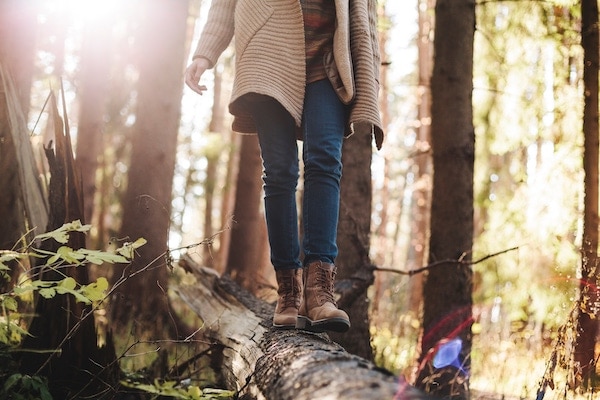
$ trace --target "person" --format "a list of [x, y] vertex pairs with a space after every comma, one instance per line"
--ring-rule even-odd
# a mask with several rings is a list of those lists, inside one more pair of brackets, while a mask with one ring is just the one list
[[[348, 314], [337, 307], [334, 297], [335, 261], [338, 251], [336, 241], [340, 196], [340, 182], [342, 170], [342, 146], [344, 138], [354, 134], [368, 134], [373, 136], [378, 150], [383, 140], [378, 104], [378, 75], [380, 59], [377, 35], [376, 0], [212, 0], [206, 23], [185, 74], [185, 83], [200, 95], [207, 89], [199, 82], [205, 71], [213, 67], [234, 37], [235, 71], [229, 110], [233, 117], [232, 129], [239, 133], [257, 133], [263, 165], [264, 202], [271, 261], [276, 271], [278, 298], [273, 318], [273, 326], [280, 328], [295, 328], [318, 332], [329, 331], [346, 332], [350, 326]], [[300, 242], [296, 195], [300, 171], [298, 139], [302, 144], [301, 152], [304, 170], [304, 189], [302, 203], [303, 238]]]

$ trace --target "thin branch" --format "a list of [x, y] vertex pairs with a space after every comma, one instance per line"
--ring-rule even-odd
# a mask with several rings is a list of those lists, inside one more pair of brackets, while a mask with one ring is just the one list
[[381, 267], [373, 266], [374, 271], [386, 272], [390, 272], [399, 274], [403, 275], [412, 276], [442, 265], [449, 264], [455, 264], [469, 266], [477, 264], [482, 262], [493, 257], [516, 250], [520, 248], [520, 246], [517, 246], [487, 255], [477, 260], [471, 260], [465, 261], [464, 258], [468, 253], [463, 253], [459, 259], [449, 259], [433, 262], [425, 266], [418, 268], [410, 270], [397, 270], [399, 269]]
[[[159, 260], [164, 259], [171, 260], [171, 248], [165, 251], [152, 260], [146, 265], [138, 270], [126, 274], [127, 268], [123, 270], [122, 274], [119, 278], [100, 301], [94, 303], [88, 310], [84, 310], [80, 318], [67, 333], [57, 346], [55, 350], [51, 350], [49, 356], [38, 369], [36, 373], [40, 373], [50, 362], [61, 350], [65, 343], [72, 338], [79, 329], [85, 320], [91, 317], [96, 311], [100, 309], [107, 300], [127, 280], [154, 267]], [[209, 245], [214, 241], [215, 237], [227, 230], [230, 226], [227, 226], [209, 238], [203, 240], [199, 243], [192, 244], [178, 249], [188, 249], [203, 245]], [[188, 343], [193, 341], [190, 335], [184, 342]]]

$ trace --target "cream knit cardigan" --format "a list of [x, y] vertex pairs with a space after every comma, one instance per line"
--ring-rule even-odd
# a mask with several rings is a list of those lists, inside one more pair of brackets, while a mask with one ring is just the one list
[[[252, 119], [240, 99], [249, 92], [271, 96], [283, 105], [296, 121], [298, 127], [301, 123], [306, 81], [303, 15], [299, 0], [212, 0], [207, 21], [193, 56], [206, 58], [212, 67], [235, 36], [235, 76], [229, 110], [234, 115], [233, 130], [242, 133], [255, 133], [256, 129]], [[374, 135], [377, 148], [381, 147], [383, 136], [378, 104], [380, 54], [378, 44], [376, 0], [334, 0], [336, 7], [336, 30], [334, 36], [334, 53], [326, 58], [327, 72], [342, 101], [350, 105], [346, 136], [356, 133], [365, 133]]]

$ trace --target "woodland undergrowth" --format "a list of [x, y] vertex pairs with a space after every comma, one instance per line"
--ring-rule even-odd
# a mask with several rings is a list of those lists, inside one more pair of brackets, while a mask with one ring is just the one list
[[[558, 328], [546, 331], [524, 327], [510, 331], [498, 329], [482, 329], [479, 324], [475, 323], [471, 357], [470, 388], [473, 400], [590, 400], [600, 398], [600, 387], [592, 376], [585, 388], [574, 390], [574, 380], [583, 378], [577, 376], [578, 370], [573, 360], [573, 355], [576, 331], [575, 324], [575, 314], [574, 309], [569, 315], [566, 322]], [[401, 316], [398, 321], [404, 321], [405, 328], [400, 335], [396, 335], [391, 328], [372, 328], [372, 343], [377, 364], [405, 378], [409, 381], [415, 372], [415, 360], [418, 355], [418, 322], [407, 316]]]
[[[17, 354], [31, 350], [21, 348], [22, 340], [29, 334], [27, 330], [36, 297], [51, 298], [58, 296], [73, 296], [77, 302], [91, 306], [89, 314], [83, 315], [80, 319], [95, 318], [102, 320], [107, 302], [114, 287], [110, 287], [107, 278], [99, 276], [95, 282], [83, 284], [64, 274], [64, 266], [73, 266], [86, 268], [92, 265], [107, 265], [119, 263], [128, 263], [135, 257], [136, 249], [145, 244], [145, 240], [141, 238], [133, 242], [124, 243], [121, 247], [105, 251], [72, 248], [68, 247], [69, 233], [74, 232], [88, 233], [92, 226], [82, 224], [78, 221], [72, 221], [53, 231], [35, 236], [29, 243], [23, 243], [18, 249], [0, 250], [0, 300], [0, 399], [29, 400], [52, 400], [48, 379], [42, 373], [29, 375], [21, 373]], [[177, 343], [172, 340], [144, 342], [131, 338], [117, 338], [124, 349], [117, 358], [121, 366], [141, 366], [139, 370], [123, 368], [118, 385], [109, 387], [104, 394], [99, 393], [97, 399], [119, 398], [118, 393], [136, 393], [136, 398], [143, 399], [172, 398], [198, 400], [223, 399], [233, 398], [233, 391], [209, 388], [212, 378], [199, 360], [204, 353], [188, 343]], [[64, 279], [49, 281], [40, 279], [42, 269], [52, 269], [62, 275]], [[40, 242], [52, 239], [60, 244], [57, 252], [50, 252], [40, 249]], [[160, 360], [162, 365], [173, 363], [173, 367], [157, 376], [150, 362]], [[60, 355], [60, 348], [42, 350], [51, 357]], [[38, 264], [34, 260], [43, 260], [40, 266], [31, 266]], [[162, 348], [168, 348], [170, 352], [158, 351]], [[105, 338], [99, 336], [98, 341], [102, 342]]]

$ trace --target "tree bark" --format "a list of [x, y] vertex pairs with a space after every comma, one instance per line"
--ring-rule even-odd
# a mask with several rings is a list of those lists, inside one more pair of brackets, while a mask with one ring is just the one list
[[355, 135], [344, 141], [343, 161], [343, 172], [341, 184], [341, 199], [338, 232], [339, 255], [336, 260], [338, 271], [335, 291], [342, 295], [338, 300], [338, 307], [348, 313], [352, 326], [350, 331], [344, 334], [331, 333], [332, 337], [351, 353], [370, 360], [374, 359], [370, 339], [369, 302], [367, 291], [374, 281], [373, 267], [369, 256], [372, 200], [371, 161], [372, 154], [371, 137], [367, 135]]
[[240, 399], [276, 399], [280, 400], [329, 399], [423, 399], [427, 397], [387, 371], [376, 367], [369, 361], [347, 352], [339, 345], [331, 341], [326, 334], [317, 334], [293, 330], [276, 330], [270, 325], [274, 306], [253, 296], [226, 277], [220, 277], [212, 270], [201, 267], [188, 258], [184, 258], [181, 263], [184, 268], [196, 276], [196, 284], [175, 288], [179, 295], [205, 323], [202, 333], [222, 351], [214, 353], [222, 368], [220, 372], [226, 385], [239, 391]]
[[[418, 45], [418, 70], [419, 78], [417, 115], [419, 122], [416, 132], [417, 136], [415, 148], [416, 155], [413, 166], [415, 181], [411, 205], [412, 209], [411, 234], [411, 240], [407, 257], [407, 266], [408, 270], [419, 268], [426, 264], [427, 238], [428, 240], [431, 200], [432, 179], [431, 144], [431, 96], [430, 85], [433, 55], [433, 46], [430, 39], [433, 28], [434, 20], [432, 11], [436, 0], [419, 0], [418, 5], [419, 36]], [[409, 289], [408, 308], [415, 318], [419, 316], [423, 299], [423, 274], [417, 274], [409, 280]]]
[[[388, 76], [389, 55], [387, 53], [386, 49], [389, 38], [389, 19], [386, 9], [386, 1], [378, 1], [378, 21], [382, 22], [383, 28], [379, 28], [379, 46], [382, 60], [379, 79], [380, 87], [379, 107], [381, 111], [381, 115], [382, 125], [384, 128], [390, 126], [391, 114], [389, 108], [389, 100], [387, 94], [389, 89]], [[372, 221], [372, 229], [375, 240], [373, 242], [374, 252], [381, 255], [373, 260], [376, 265], [385, 265], [384, 251], [377, 248], [384, 248], [386, 240], [378, 240], [387, 236], [386, 229], [390, 216], [389, 212], [390, 196], [391, 189], [389, 183], [390, 176], [389, 172], [390, 168], [390, 163], [389, 156], [383, 155], [383, 182], [377, 190], [379, 193], [379, 199], [374, 201], [379, 202], [380, 210], [378, 210], [379, 217], [377, 222]], [[374, 287], [374, 294], [372, 297], [371, 310], [371, 323], [377, 326], [381, 326], [385, 319], [380, 312], [381, 301], [388, 286], [388, 280], [375, 274]]]
[[268, 242], [264, 215], [261, 211], [261, 203], [262, 183], [261, 179], [262, 165], [257, 135], [243, 135], [241, 139], [241, 146], [235, 200], [234, 212], [226, 268], [226, 272], [238, 283], [248, 290], [255, 294], [264, 286], [268, 286], [274, 282], [274, 270], [270, 263], [264, 266], [264, 261], [270, 259], [264, 255], [268, 253]]
[[96, 193], [96, 176], [99, 163], [98, 159], [104, 152], [103, 130], [105, 125], [106, 105], [109, 97], [110, 79], [110, 57], [112, 25], [106, 23], [106, 20], [91, 17], [86, 20], [86, 28], [84, 34], [84, 45], [82, 46], [81, 65], [78, 78], [79, 110], [76, 149], [76, 160], [82, 176], [82, 180], [84, 203], [84, 214], [86, 222], [91, 223], [94, 210], [94, 201]]
[[[22, 349], [28, 349], [20, 354], [20, 369], [22, 373], [30, 375], [38, 374], [47, 377], [50, 390], [53, 398], [59, 399], [85, 398], [92, 397], [118, 384], [119, 369], [111, 336], [107, 335], [105, 346], [100, 347], [97, 340], [98, 336], [92, 307], [77, 301], [71, 294], [45, 298], [39, 295], [35, 305], [35, 312], [22, 345]], [[63, 121], [58, 112], [54, 95], [50, 104], [50, 129], [54, 134], [55, 149], [50, 146], [44, 149], [49, 163], [50, 181], [48, 189], [49, 214], [47, 231], [57, 229], [65, 223], [83, 219], [83, 208], [80, 180], [75, 166], [67, 121]], [[31, 271], [32, 277], [46, 281], [56, 281], [68, 276], [74, 278], [80, 285], [89, 284], [88, 269], [65, 263], [44, 268], [45, 260], [38, 260], [38, 268]], [[86, 246], [84, 233], [72, 232], [69, 236], [68, 246], [77, 250]], [[51, 240], [41, 242], [41, 249], [56, 253], [61, 244]]]
[[[19, 96], [11, 77], [4, 65], [0, 63], [0, 172], [0, 186], [3, 191], [0, 201], [0, 219], [2, 226], [0, 233], [0, 250], [5, 250], [20, 246], [19, 240], [31, 229], [28, 239], [32, 238], [33, 234], [42, 233], [46, 227], [48, 216], [47, 203], [43, 192], [26, 122], [18, 98]], [[12, 268], [12, 279], [16, 280], [21, 268]], [[0, 280], [0, 291], [4, 284], [4, 280]]]
[[[475, 143], [472, 110], [473, 70], [473, 50], [475, 23], [475, 0], [438, 0], [435, 9], [435, 36], [434, 45], [435, 57], [431, 83], [432, 97], [432, 124], [431, 129], [434, 171], [430, 230], [429, 263], [450, 260], [427, 273], [424, 290], [423, 331], [421, 341], [420, 367], [417, 377], [417, 386], [437, 395], [458, 399], [469, 398], [468, 373], [470, 366], [472, 311], [472, 268], [468, 263], [471, 259], [473, 240], [473, 198], [474, 152]], [[451, 365], [437, 365], [433, 362], [436, 351], [447, 340], [462, 339], [458, 360], [459, 369]]]
[[[213, 218], [214, 197], [217, 184], [217, 174], [219, 161], [222, 150], [220, 146], [207, 146], [204, 154], [207, 161], [206, 172], [206, 176], [204, 184], [205, 199], [204, 222], [204, 238], [210, 238], [214, 235]], [[222, 135], [224, 130], [224, 112], [225, 107], [222, 98], [222, 74], [217, 67], [214, 70], [214, 86], [212, 112], [212, 116], [208, 128], [209, 134], [216, 133]], [[202, 249], [204, 262], [207, 267], [214, 268], [215, 262], [213, 257], [214, 249], [207, 245]]]
[[38, 7], [38, 2], [17, 0], [2, 0], [0, 4], [0, 59], [13, 77], [18, 102], [26, 120], [28, 115], [30, 104], [30, 94], [34, 65], [35, 42], [38, 24], [36, 22]]
[[584, 216], [580, 294], [577, 327], [578, 336], [575, 345], [574, 358], [578, 372], [575, 377], [575, 385], [588, 385], [594, 381], [597, 359], [595, 349], [598, 326], [598, 310], [599, 300], [598, 287], [599, 281], [598, 260], [598, 231], [599, 217], [598, 212], [599, 186], [599, 109], [598, 100], [599, 80], [598, 76], [600, 55], [599, 54], [598, 7], [597, 0], [581, 0], [582, 17], [581, 38], [584, 51], [584, 106], [583, 123], [584, 145], [583, 165], [585, 173], [584, 186]]
[[[30, 90], [34, 65], [35, 39], [37, 26], [35, 22], [37, 9], [35, 2], [16, 0], [2, 0], [0, 4], [0, 172], [0, 185], [2, 192], [0, 199], [0, 218], [2, 225], [0, 232], [0, 249], [10, 249], [17, 245], [20, 238], [28, 229], [35, 228], [35, 233], [41, 233], [46, 227], [46, 217], [47, 211], [40, 188], [26, 121], [30, 103]], [[29, 227], [25, 223], [25, 218], [29, 218]]]
[[164, 337], [165, 333], [173, 337], [185, 333], [177, 330], [184, 327], [173, 324], [166, 292], [168, 285], [168, 259], [167, 255], [173, 180], [181, 104], [188, 10], [189, 1], [158, 0], [141, 6], [139, 62], [140, 75], [138, 85], [136, 121], [133, 131], [130, 166], [128, 171], [127, 190], [123, 203], [123, 218], [120, 237], [133, 241], [143, 236], [148, 244], [141, 248], [130, 266], [114, 269], [113, 284], [120, 279], [126, 280], [113, 294], [110, 304], [113, 328], [129, 330], [129, 324], [134, 323], [141, 338]]

